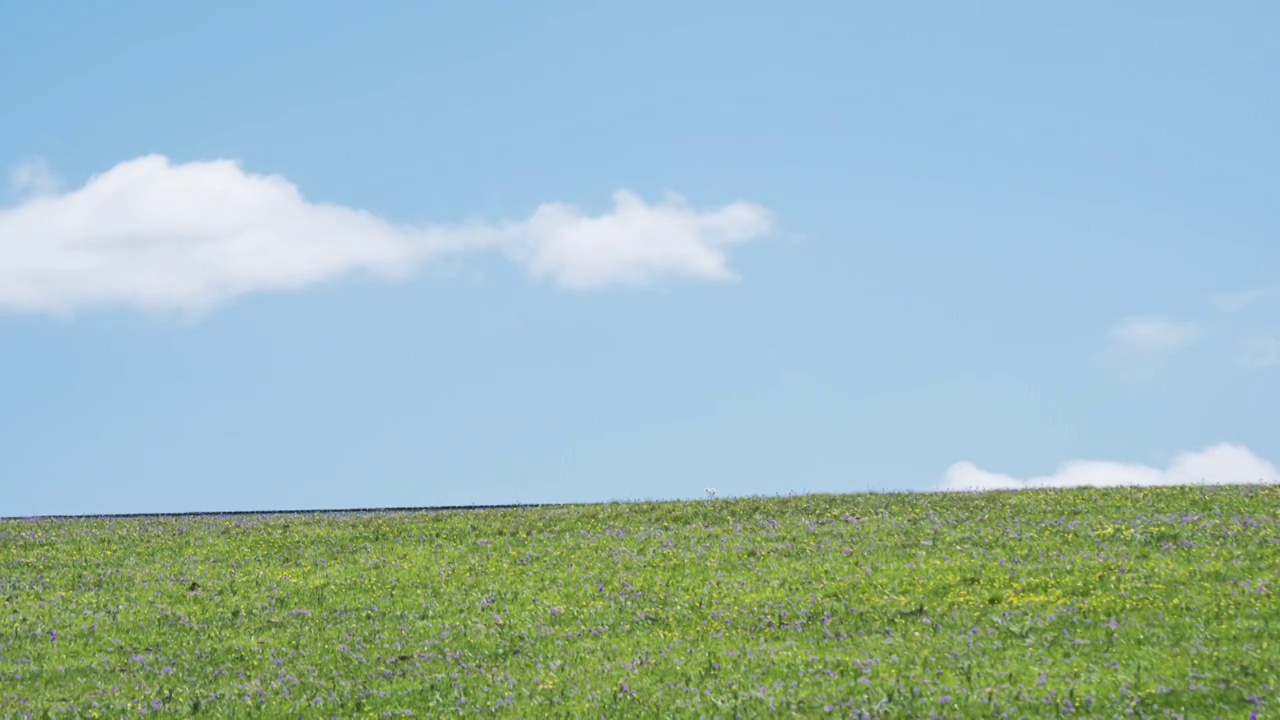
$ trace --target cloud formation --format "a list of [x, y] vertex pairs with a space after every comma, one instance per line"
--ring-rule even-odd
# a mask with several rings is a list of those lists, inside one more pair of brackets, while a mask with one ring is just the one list
[[58, 191], [59, 183], [43, 160], [37, 159], [22, 163], [13, 168], [10, 173], [10, 183], [15, 192], [21, 195], [46, 195]]
[[1077, 460], [1064, 463], [1054, 474], [1023, 479], [985, 470], [970, 462], [959, 462], [948, 468], [940, 484], [933, 489], [944, 491], [978, 491], [1046, 488], [1141, 486], [1271, 484], [1280, 483], [1280, 473], [1275, 466], [1240, 445], [1221, 443], [1197, 452], [1181, 452], [1164, 470], [1144, 465], [1104, 461]]
[[30, 194], [14, 207], [0, 208], [0, 310], [63, 312], [112, 305], [196, 314], [248, 293], [297, 289], [356, 271], [400, 279], [426, 261], [484, 251], [499, 252], [521, 264], [532, 276], [574, 289], [640, 285], [674, 277], [719, 281], [734, 279], [725, 255], [731, 246], [766, 235], [771, 229], [770, 213], [760, 206], [739, 201], [710, 211], [696, 209], [674, 194], [652, 205], [626, 190], [615, 193], [613, 210], [593, 217], [565, 203], [542, 204], [528, 219], [487, 224], [410, 226], [395, 224], [362, 210], [307, 201], [294, 184], [280, 176], [248, 173], [231, 160], [174, 163], [162, 156], [152, 155], [121, 163], [72, 191], [59, 193], [44, 165], [27, 165], [13, 173], [14, 186]]
[[1098, 358], [1102, 363], [1131, 376], [1144, 375], [1159, 367], [1166, 357], [1195, 343], [1202, 338], [1202, 331], [1196, 323], [1179, 321], [1160, 316], [1136, 316], [1123, 319], [1114, 325], [1109, 332], [1108, 345]]
[[1271, 286], [1217, 295], [1211, 298], [1211, 302], [1216, 309], [1224, 313], [1234, 313], [1239, 312], [1257, 304], [1280, 296], [1280, 286]]

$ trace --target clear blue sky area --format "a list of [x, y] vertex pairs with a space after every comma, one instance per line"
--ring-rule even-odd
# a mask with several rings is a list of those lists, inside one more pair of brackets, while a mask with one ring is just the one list
[[[1053, 473], [1066, 460], [1091, 459], [1167, 467], [1174, 456], [1229, 441], [1274, 462], [1280, 453], [1280, 108], [1280, 4], [1269, 2], [1054, 3], [652, 2], [122, 2], [0, 2], [0, 164], [13, 182], [0, 185], [0, 515], [575, 501], [727, 495], [929, 489], [958, 461], [1020, 478]], [[272, 253], [296, 218], [302, 239], [323, 236], [357, 256], [385, 236], [389, 255], [420, 242], [407, 228], [428, 228], [478, 249], [400, 262], [387, 274], [342, 259], [331, 274], [258, 289], [231, 269], [207, 284], [221, 295], [191, 315], [164, 305], [210, 262], [185, 236], [211, 238], [227, 267], [302, 273]], [[620, 189], [655, 207], [674, 191], [698, 214], [740, 202], [771, 219], [708, 255], [703, 224], [658, 267], [646, 243], [674, 242], [675, 226], [610, 219]], [[573, 225], [518, 225], [550, 202], [607, 218], [580, 244]], [[270, 200], [226, 200], [264, 174], [298, 189]], [[148, 184], [105, 173], [152, 154], [169, 159]], [[637, 245], [609, 245], [608, 263], [630, 280], [583, 286], [572, 277], [604, 277], [597, 243], [614, 243], [616, 229]], [[246, 210], [250, 231], [221, 230], [224, 203]], [[307, 203], [344, 207], [341, 223]], [[178, 182], [182, 166], [214, 179]]]

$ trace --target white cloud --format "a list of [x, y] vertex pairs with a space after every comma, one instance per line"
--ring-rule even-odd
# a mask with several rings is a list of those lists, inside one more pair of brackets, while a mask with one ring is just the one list
[[1052, 475], [1020, 479], [1008, 475], [986, 471], [970, 462], [957, 463], [948, 468], [936, 490], [960, 491], [1012, 490], [1042, 488], [1140, 486], [1269, 484], [1280, 483], [1280, 475], [1275, 466], [1240, 445], [1221, 443], [1197, 452], [1185, 452], [1177, 455], [1165, 470], [1144, 465], [1104, 461], [1075, 460], [1065, 463]]
[[1098, 358], [1101, 362], [1131, 376], [1145, 375], [1159, 366], [1168, 355], [1192, 345], [1203, 336], [1198, 325], [1193, 322], [1182, 322], [1159, 316], [1137, 316], [1123, 319], [1114, 325], [1109, 334], [1107, 347]]
[[1164, 354], [1183, 348], [1197, 340], [1201, 334], [1195, 323], [1174, 321], [1164, 317], [1133, 317], [1121, 321], [1114, 326], [1111, 333], [1111, 340], [1125, 351], [1132, 352]]
[[53, 175], [43, 159], [35, 159], [18, 165], [10, 171], [10, 183], [15, 192], [21, 195], [47, 195], [57, 192], [60, 183]]
[[1224, 313], [1234, 313], [1239, 312], [1251, 306], [1275, 297], [1280, 297], [1280, 286], [1258, 288], [1232, 293], [1226, 293], [1214, 296], [1211, 301], [1215, 308]]
[[1242, 351], [1238, 361], [1245, 366], [1252, 368], [1266, 368], [1280, 363], [1280, 336], [1274, 335], [1259, 335], [1246, 339], [1242, 344]]
[[[650, 205], [631, 192], [616, 192], [612, 211], [593, 217], [562, 203], [542, 204], [529, 219], [481, 224], [411, 226], [395, 224], [355, 208], [308, 202], [294, 185], [283, 177], [247, 173], [234, 161], [175, 163], [155, 154], [122, 163], [69, 193], [44, 192], [0, 211], [0, 309], [66, 313], [93, 306], [118, 305], [196, 314], [248, 293], [296, 289], [359, 270], [390, 278], [404, 277], [423, 262], [488, 250], [500, 252], [522, 264], [531, 275], [577, 290], [648, 283], [669, 277], [724, 281], [736, 277], [727, 266], [727, 248], [770, 232], [770, 214], [758, 205], [739, 202], [711, 210], [696, 210], [676, 195]], [[15, 183], [36, 191], [49, 175], [30, 168], [15, 173]]]

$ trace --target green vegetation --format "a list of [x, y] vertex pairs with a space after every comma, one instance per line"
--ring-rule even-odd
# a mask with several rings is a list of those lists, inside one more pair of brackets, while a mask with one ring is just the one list
[[510, 511], [106, 520], [10, 520], [0, 525], [0, 715], [117, 717], [156, 713], [211, 716], [624, 717], [899, 717], [1152, 716], [1241, 718], [1280, 710], [1280, 487], [1045, 491], [960, 495], [851, 495], [624, 504]]

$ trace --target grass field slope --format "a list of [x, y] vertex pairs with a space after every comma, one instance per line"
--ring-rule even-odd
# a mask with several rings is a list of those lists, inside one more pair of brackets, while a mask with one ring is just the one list
[[141, 717], [156, 714], [219, 717], [873, 717], [1280, 717], [1280, 487], [1203, 487], [952, 494], [826, 495], [501, 510], [135, 519], [11, 520], [0, 522], [0, 715], [7, 717]]

